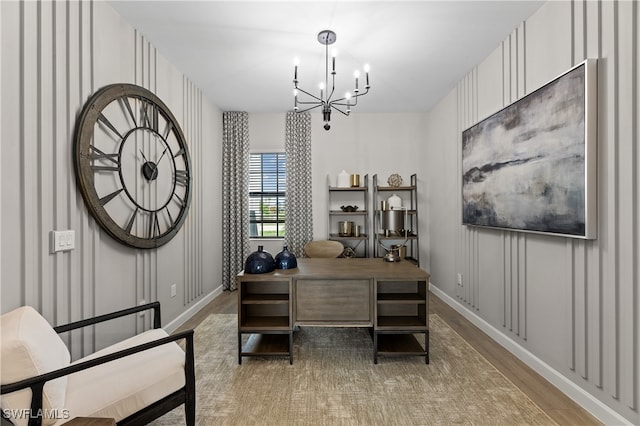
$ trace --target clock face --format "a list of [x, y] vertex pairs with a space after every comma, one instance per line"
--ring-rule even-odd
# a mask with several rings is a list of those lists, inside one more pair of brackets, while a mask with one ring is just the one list
[[188, 211], [191, 197], [191, 166], [187, 144], [179, 124], [167, 106], [153, 93], [139, 86], [128, 84], [113, 84], [100, 89], [88, 100], [79, 117], [76, 127], [74, 144], [75, 166], [79, 189], [90, 212], [99, 224], [108, 234], [128, 246], [140, 248], [154, 248], [167, 243], [178, 231], [184, 222]]

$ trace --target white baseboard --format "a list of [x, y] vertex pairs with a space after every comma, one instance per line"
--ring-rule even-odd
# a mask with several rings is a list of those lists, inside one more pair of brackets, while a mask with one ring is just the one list
[[522, 346], [518, 344], [502, 332], [468, 309], [462, 304], [441, 290], [430, 282], [430, 291], [436, 295], [477, 327], [543, 377], [599, 420], [608, 425], [631, 425], [633, 424], [599, 400], [590, 394]]
[[219, 286], [210, 293], [203, 297], [181, 314], [163, 328], [170, 334], [172, 333], [210, 302], [222, 293], [222, 286]]

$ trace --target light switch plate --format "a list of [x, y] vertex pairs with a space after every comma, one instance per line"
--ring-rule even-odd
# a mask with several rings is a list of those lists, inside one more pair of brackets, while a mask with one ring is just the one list
[[56, 252], [73, 250], [75, 247], [75, 230], [64, 230], [62, 231], [50, 231], [50, 247], [51, 253], [56, 253]]

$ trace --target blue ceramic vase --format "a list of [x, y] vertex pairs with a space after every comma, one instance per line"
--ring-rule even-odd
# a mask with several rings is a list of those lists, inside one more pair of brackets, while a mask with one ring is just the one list
[[274, 259], [271, 254], [263, 250], [263, 245], [258, 246], [258, 251], [252, 253], [246, 258], [245, 264], [244, 273], [255, 274], [268, 273], [274, 271], [275, 267], [275, 263]]
[[275, 256], [275, 269], [292, 269], [297, 268], [297, 260], [294, 254], [289, 251], [288, 246], [284, 245], [282, 251]]

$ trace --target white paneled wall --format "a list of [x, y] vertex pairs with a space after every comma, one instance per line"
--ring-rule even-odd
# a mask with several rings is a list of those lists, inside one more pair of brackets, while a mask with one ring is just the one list
[[[218, 252], [221, 242], [220, 233], [212, 223], [218, 226], [220, 189], [221, 112], [203, 98], [201, 91], [170, 63], [140, 34], [126, 23], [106, 2], [14, 1], [0, 3], [1, 81], [1, 196], [1, 306], [3, 312], [24, 304], [32, 305], [55, 325], [135, 305], [142, 301], [160, 300], [163, 308], [163, 324], [171, 322], [219, 287], [220, 265]], [[72, 161], [74, 128], [77, 115], [90, 95], [104, 85], [121, 82], [140, 85], [156, 93], [169, 107], [180, 122], [188, 142], [193, 166], [194, 193], [189, 214], [183, 228], [171, 242], [156, 250], [137, 250], [121, 245], [102, 232], [90, 215], [77, 189]], [[96, 342], [90, 330], [67, 336], [74, 358], [150, 325], [150, 319], [133, 317], [112, 326], [98, 327], [107, 337]], [[49, 231], [75, 229], [75, 250], [49, 254]], [[169, 296], [172, 283], [177, 286], [177, 298]]]
[[[481, 64], [471, 71], [452, 93], [429, 114], [425, 154], [429, 162], [431, 203], [430, 209], [432, 282], [443, 295], [557, 385], [607, 422], [620, 424], [622, 417], [635, 424], [640, 424], [640, 295], [640, 186], [638, 137], [640, 68], [639, 5], [634, 1], [576, 1], [549, 1], [522, 24]], [[453, 207], [445, 201], [450, 195], [447, 179], [456, 180], [455, 192], [461, 185], [461, 131], [551, 80], [586, 58], [598, 58], [598, 238], [591, 241], [461, 226], [461, 196]], [[457, 230], [455, 242], [438, 243], [443, 223]], [[441, 149], [458, 164], [456, 168], [443, 167], [441, 161], [431, 161]], [[455, 253], [456, 263], [437, 261]], [[461, 285], [457, 284], [457, 273], [464, 275]], [[435, 137], [449, 132], [447, 138]]]

